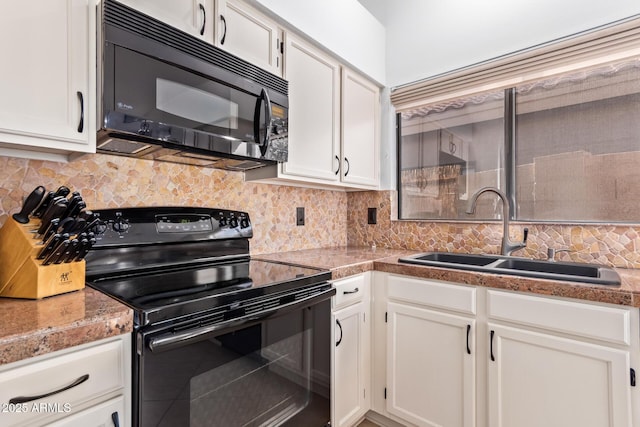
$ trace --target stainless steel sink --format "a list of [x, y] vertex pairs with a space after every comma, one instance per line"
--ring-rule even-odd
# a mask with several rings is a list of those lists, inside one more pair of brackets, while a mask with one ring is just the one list
[[399, 262], [445, 268], [529, 277], [606, 285], [620, 285], [621, 281], [619, 275], [611, 268], [602, 265], [565, 262], [555, 262], [506, 256], [437, 252], [429, 252], [421, 254], [400, 258]]

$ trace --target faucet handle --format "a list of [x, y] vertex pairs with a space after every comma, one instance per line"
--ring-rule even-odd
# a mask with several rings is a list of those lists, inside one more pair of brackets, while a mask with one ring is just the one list
[[522, 242], [525, 246], [527, 241], [529, 230], [526, 226], [523, 230], [523, 238]]

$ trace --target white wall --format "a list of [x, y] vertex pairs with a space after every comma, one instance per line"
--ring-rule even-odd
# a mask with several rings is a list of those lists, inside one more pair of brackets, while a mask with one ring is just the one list
[[252, 0], [251, 3], [276, 15], [274, 18], [293, 27], [305, 35], [319, 43], [350, 65], [382, 85], [386, 83], [385, 39], [385, 30], [381, 23], [375, 18], [356, 0], [324, 0], [320, 1], [302, 0]]
[[385, 24], [387, 33], [386, 70], [387, 86], [392, 87], [408, 83], [487, 60], [584, 31], [635, 15], [640, 14], [640, 1], [632, 0], [451, 0], [359, 0]]

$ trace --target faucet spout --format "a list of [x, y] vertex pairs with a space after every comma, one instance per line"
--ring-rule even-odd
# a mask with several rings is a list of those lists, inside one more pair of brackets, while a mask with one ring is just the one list
[[466, 213], [470, 215], [475, 213], [478, 198], [481, 194], [489, 192], [497, 195], [501, 199], [503, 211], [502, 213], [503, 231], [501, 250], [501, 255], [509, 255], [516, 250], [526, 247], [528, 232], [527, 228], [524, 229], [523, 241], [520, 243], [515, 243], [510, 240], [509, 235], [510, 205], [506, 196], [500, 189], [493, 187], [483, 187], [474, 193], [469, 202], [467, 208]]

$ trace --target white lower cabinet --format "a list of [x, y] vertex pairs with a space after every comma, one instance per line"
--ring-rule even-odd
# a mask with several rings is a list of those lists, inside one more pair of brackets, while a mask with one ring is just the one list
[[475, 321], [468, 318], [396, 303], [388, 303], [387, 390], [387, 411], [420, 426], [474, 426], [475, 352], [471, 350], [473, 346], [471, 332], [475, 328]]
[[369, 410], [370, 376], [370, 285], [369, 272], [334, 282], [337, 292], [334, 298], [333, 315], [334, 327], [334, 344], [332, 371], [332, 427], [346, 427], [355, 425], [365, 414]]
[[115, 426], [113, 427], [123, 426], [128, 424], [124, 419], [125, 413], [125, 404], [123, 395], [102, 403], [53, 423], [48, 427], [96, 427]]
[[497, 427], [523, 427], [558, 426], [603, 427], [632, 426], [631, 413], [631, 388], [629, 382], [629, 351], [503, 326], [489, 323], [490, 332], [493, 336], [492, 358], [488, 366], [489, 382], [489, 425]]
[[[475, 312], [475, 288], [439, 283], [430, 283], [417, 279], [405, 277], [395, 277], [388, 282], [387, 325], [387, 357], [386, 408], [389, 413], [419, 426], [475, 426], [475, 318], [470, 316]], [[462, 309], [460, 313], [452, 311]]]
[[489, 425], [493, 427], [575, 426], [586, 427], [630, 427], [639, 425], [637, 420], [640, 395], [632, 379], [639, 366], [640, 351], [637, 309], [488, 290], [487, 304], [489, 345], [488, 376], [489, 393], [488, 402]]
[[[377, 272], [373, 279], [373, 383], [372, 410], [395, 423], [409, 426], [546, 427], [640, 427], [640, 386], [635, 383], [636, 372], [640, 369], [640, 318], [636, 308], [497, 290]], [[385, 393], [378, 393], [377, 388], [384, 388]]]
[[127, 334], [1, 366], [0, 373], [0, 426], [42, 426], [46, 425], [65, 426], [129, 426], [131, 417], [131, 337]]

